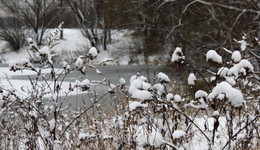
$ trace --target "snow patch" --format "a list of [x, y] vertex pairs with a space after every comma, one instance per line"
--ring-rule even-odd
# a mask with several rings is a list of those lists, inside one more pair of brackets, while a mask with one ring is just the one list
[[212, 100], [220, 94], [225, 94], [226, 97], [233, 107], [241, 107], [243, 105], [244, 101], [242, 93], [238, 90], [234, 88], [228, 83], [224, 81], [220, 83], [212, 90], [212, 91], [208, 96], [209, 99]]
[[141, 102], [135, 101], [131, 102], [130, 102], [129, 106], [129, 110], [132, 111], [136, 109], [137, 108], [141, 108], [148, 107], [148, 105], [146, 104], [141, 104]]
[[221, 64], [222, 62], [222, 57], [214, 50], [209, 50], [206, 55], [206, 59], [207, 61], [211, 61]]
[[204, 98], [206, 98], [208, 95], [208, 93], [202, 90], [198, 90], [195, 94], [195, 99]]
[[162, 83], [169, 83], [170, 81], [169, 77], [165, 74], [165, 73], [159, 72], [157, 75], [158, 80]]
[[176, 47], [176, 48], [173, 54], [172, 55], [171, 62], [175, 62], [178, 63], [178, 62], [183, 63], [185, 59], [185, 56], [184, 56], [182, 51], [180, 47]]
[[241, 60], [242, 57], [239, 51], [235, 51], [233, 52], [231, 57], [234, 62], [237, 63]]
[[173, 139], [177, 139], [184, 138], [186, 134], [183, 130], [175, 130], [173, 134], [172, 133]]
[[197, 80], [195, 74], [194, 73], [190, 73], [188, 79], [188, 85], [195, 85], [195, 81]]

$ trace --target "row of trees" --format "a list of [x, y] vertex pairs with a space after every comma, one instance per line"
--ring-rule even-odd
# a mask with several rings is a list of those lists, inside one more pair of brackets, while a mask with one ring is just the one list
[[[218, 49], [222, 55], [224, 46], [232, 51], [238, 49], [238, 44], [232, 39], [239, 39], [245, 34], [259, 38], [259, 13], [259, 1], [255, 0], [238, 1], [232, 0], [223, 0], [219, 1], [213, 0], [185, 0], [181, 1], [171, 0], [68, 0], [64, 1], [60, 0], [0, 0], [2, 8], [9, 14], [8, 18], [2, 18], [1, 27], [1, 35], [2, 39], [20, 44], [12, 44], [16, 50], [25, 43], [22, 41], [18, 42], [17, 36], [23, 36], [21, 32], [16, 32], [22, 26], [26, 29], [31, 29], [35, 35], [38, 45], [42, 43], [44, 34], [47, 28], [54, 27], [60, 22], [64, 21], [64, 27], [78, 27], [82, 29], [85, 36], [90, 40], [91, 44], [99, 49], [107, 50], [107, 46], [111, 41], [111, 30], [124, 29], [130, 29], [134, 31], [133, 38], [143, 41], [135, 47], [135, 54], [143, 54], [145, 57], [150, 55], [164, 52], [169, 55], [172, 51], [173, 47], [179, 46], [183, 47], [184, 53], [196, 55], [199, 58], [204, 57], [201, 53], [211, 49]], [[255, 39], [248, 39], [249, 42]], [[98, 33], [101, 29], [102, 34]]]

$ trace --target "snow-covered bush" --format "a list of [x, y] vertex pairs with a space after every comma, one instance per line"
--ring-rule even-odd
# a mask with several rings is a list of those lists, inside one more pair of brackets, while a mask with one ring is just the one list
[[[167, 74], [160, 72], [153, 77], [154, 83], [149, 82], [149, 78], [139, 73], [131, 76], [129, 86], [124, 78], [118, 76], [118, 83], [111, 83], [109, 79], [97, 80], [90, 80], [85, 77], [66, 83], [65, 79], [74, 71], [78, 72], [84, 75], [88, 73], [86, 69], [95, 69], [97, 74], [103, 74], [93, 65], [89, 63], [95, 58], [97, 53], [95, 48], [91, 48], [86, 56], [78, 56], [73, 63], [63, 62], [61, 71], [57, 71], [52, 59], [54, 55], [49, 53], [53, 40], [42, 47], [35, 46], [32, 39], [28, 39], [29, 46], [28, 59], [9, 63], [10, 71], [29, 70], [35, 72], [36, 76], [29, 77], [31, 87], [20, 87], [21, 90], [14, 86], [4, 87], [0, 86], [0, 112], [1, 128], [0, 133], [1, 149], [129, 149], [206, 149], [259, 149], [259, 135], [259, 96], [260, 86], [251, 79], [255, 67], [249, 61], [237, 52], [233, 52], [229, 62], [224, 61], [221, 56], [212, 51], [207, 55], [207, 59], [223, 64], [217, 71], [206, 71], [212, 73], [206, 76], [196, 68], [192, 68], [194, 73], [190, 73], [185, 79], [188, 79], [187, 90], [180, 94], [171, 89], [173, 81]], [[72, 100], [67, 97], [73, 92], [77, 93], [82, 99], [89, 97], [91, 103], [75, 109], [65, 103]], [[172, 62], [185, 67], [192, 67], [186, 60], [180, 48], [176, 48], [172, 56]], [[97, 84], [107, 87], [105, 93], [101, 94], [94, 89]], [[106, 103], [109, 98], [113, 107], [106, 110], [101, 104]], [[201, 90], [196, 85], [201, 81], [207, 82]], [[102, 61], [100, 65], [115, 61], [110, 58]], [[31, 64], [32, 59], [41, 65]], [[214, 83], [206, 79], [214, 77]], [[42, 70], [49, 68], [47, 73]], [[22, 90], [25, 94], [20, 94]]]
[[180, 47], [177, 47], [174, 51], [174, 53], [172, 55], [171, 62], [178, 63], [184, 63], [185, 57]]

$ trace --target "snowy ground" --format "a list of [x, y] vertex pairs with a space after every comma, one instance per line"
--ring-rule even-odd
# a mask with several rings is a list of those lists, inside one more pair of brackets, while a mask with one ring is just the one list
[[[74, 57], [78, 57], [78, 55], [83, 54], [87, 54], [91, 46], [89, 40], [85, 38], [79, 29], [64, 29], [63, 33], [64, 35], [64, 39], [58, 41], [58, 44], [51, 48], [51, 53], [58, 54], [57, 62], [58, 61], [59, 62], [64, 60], [65, 59], [73, 59]], [[129, 54], [127, 50], [126, 46], [128, 46], [131, 41], [129, 34], [131, 34], [132, 33], [126, 30], [121, 30], [123, 31], [112, 31], [111, 33], [112, 39], [112, 43], [108, 45], [108, 50], [102, 50], [99, 54], [95, 61], [97, 63], [101, 61], [106, 58], [112, 58], [117, 59], [119, 63], [123, 65], [127, 65], [130, 61]], [[28, 46], [25, 46], [21, 48], [18, 52], [15, 52], [10, 50], [10, 46], [6, 42], [0, 41], [0, 62], [4, 63], [8, 63], [12, 61], [13, 60], [17, 60], [19, 59], [28, 57], [28, 51], [27, 53]], [[49, 32], [49, 33], [53, 32], [52, 30], [47, 32]]]

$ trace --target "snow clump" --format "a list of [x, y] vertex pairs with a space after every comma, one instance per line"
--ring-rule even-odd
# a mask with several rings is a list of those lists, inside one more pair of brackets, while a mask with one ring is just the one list
[[141, 108], [148, 107], [148, 104], [141, 104], [141, 102], [133, 101], [134, 102], [130, 102], [129, 106], [129, 110], [132, 111], [138, 108]]
[[232, 60], [236, 63], [240, 62], [240, 61], [242, 57], [239, 51], [234, 51], [232, 54], [231, 59], [232, 57]]
[[83, 66], [85, 62], [85, 57], [83, 56], [79, 56], [76, 61], [75, 64], [76, 69], [78, 69], [81, 73], [85, 74], [86, 68], [87, 67]]
[[245, 41], [246, 37], [244, 36], [243, 35], [242, 40], [236, 42], [240, 44], [240, 47], [242, 51], [246, 50], [247, 45], [250, 45]]
[[11, 61], [9, 64], [9, 69], [10, 71], [14, 71], [15, 73], [16, 70], [20, 70], [24, 68], [32, 67], [34, 66], [30, 63], [29, 59], [23, 59], [21, 60], [15, 61]]
[[174, 95], [172, 93], [168, 93], [166, 96], [166, 100], [169, 101], [175, 100], [174, 99]]
[[252, 73], [254, 72], [254, 68], [252, 64], [247, 60], [244, 59], [242, 60], [237, 64], [236, 64], [232, 67], [229, 69], [228, 74], [229, 76], [233, 76], [236, 80], [237, 79], [239, 74], [246, 75], [246, 74], [251, 72]]
[[148, 79], [144, 76], [143, 76], [138, 73], [136, 74], [138, 75], [135, 75], [131, 76], [130, 80], [130, 84], [133, 80], [138, 79], [139, 79], [144, 82], [148, 82]]
[[48, 122], [49, 124], [50, 131], [54, 130], [55, 126], [55, 119], [53, 119]]
[[222, 62], [222, 57], [218, 54], [217, 53], [215, 50], [209, 50], [206, 55], [206, 59], [208, 62], [211, 61], [221, 64]]
[[217, 75], [224, 78], [227, 76], [227, 75], [229, 71], [230, 70], [226, 67], [222, 67], [218, 70]]
[[241, 92], [241, 91], [238, 90], [234, 88], [228, 83], [224, 81], [223, 81], [217, 85], [208, 96], [209, 101], [210, 100], [213, 100], [215, 98], [220, 94], [225, 94], [226, 97], [231, 104], [231, 106], [236, 107], [240, 107], [242, 106], [244, 101], [243, 96]]
[[87, 79], [86, 79], [81, 82], [77, 80], [75, 82], [75, 87], [80, 88], [83, 90], [81, 91], [85, 91], [89, 90], [90, 86], [91, 86], [91, 82]]
[[28, 44], [33, 44], [33, 39], [32, 38], [28, 38], [27, 40]]
[[71, 70], [71, 68], [69, 64], [65, 61], [63, 63], [63, 68], [65, 72], [65, 74], [68, 74]]
[[175, 102], [182, 102], [182, 99], [180, 95], [176, 94], [174, 97]]
[[136, 133], [139, 134], [135, 136], [137, 136], [138, 145], [143, 145], [141, 146], [148, 145], [156, 147], [154, 148], [158, 148], [166, 141], [163, 138], [162, 134], [157, 130], [153, 128], [152, 127], [152, 132], [150, 132], [146, 131], [144, 127], [140, 127]]
[[75, 67], [78, 69], [82, 68], [83, 66], [83, 60], [84, 56], [79, 56], [76, 61], [75, 63]]
[[190, 73], [188, 79], [188, 85], [195, 85], [195, 81], [197, 80], [195, 75], [193, 74], [195, 73]]
[[164, 93], [164, 86], [161, 84], [157, 84], [153, 85], [152, 89], [160, 96], [162, 96]]
[[172, 55], [171, 62], [178, 63], [178, 62], [183, 63], [184, 63], [185, 57], [183, 54], [183, 53], [180, 47], [177, 47]]
[[173, 134], [172, 135], [173, 139], [177, 139], [184, 138], [186, 134], [183, 130], [175, 130]]
[[53, 63], [52, 59], [51, 61], [52, 57], [50, 53], [49, 47], [47, 46], [45, 46], [39, 50], [40, 56], [41, 56], [47, 59], [50, 64], [54, 64]]
[[169, 83], [170, 81], [169, 77], [165, 74], [161, 72], [157, 74], [157, 76], [158, 80], [162, 83]]
[[202, 90], [198, 90], [195, 94], [195, 99], [204, 98], [206, 98], [208, 95], [208, 93]]
[[95, 47], [91, 47], [87, 55], [91, 60], [92, 60], [97, 57], [98, 53], [97, 49]]
[[119, 80], [120, 87], [121, 85], [122, 87], [125, 86], [126, 82], [125, 79], [121, 77]]
[[83, 139], [87, 139], [94, 138], [96, 136], [92, 134], [80, 133], [78, 137], [78, 138], [82, 140]]
[[212, 115], [214, 117], [218, 117], [220, 115], [219, 112], [220, 111], [214, 111]]
[[151, 88], [151, 84], [147, 83], [147, 78], [143, 76], [135, 75], [131, 77], [130, 80], [129, 93], [131, 94], [132, 98], [139, 99], [139, 100], [143, 100], [150, 99], [152, 96], [151, 92], [147, 91]]

